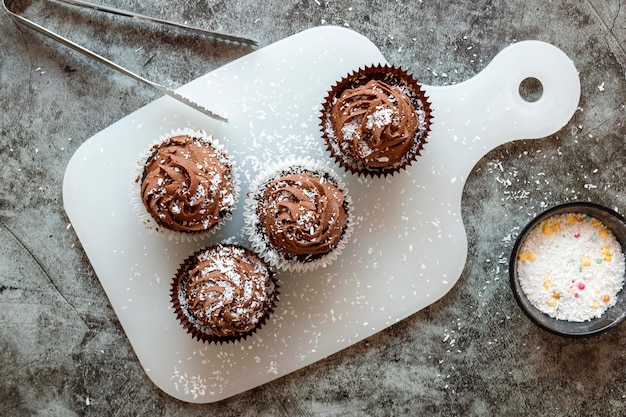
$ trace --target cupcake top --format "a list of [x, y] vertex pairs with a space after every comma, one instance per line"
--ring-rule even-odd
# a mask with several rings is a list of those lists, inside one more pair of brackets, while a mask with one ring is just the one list
[[234, 209], [236, 199], [233, 181], [232, 164], [222, 149], [213, 145], [212, 137], [194, 136], [190, 134], [176, 134], [151, 147], [151, 153], [145, 163], [140, 179], [140, 196], [143, 204], [157, 226], [178, 232], [201, 232], [209, 230]]
[[336, 246], [347, 224], [347, 213], [344, 207], [345, 196], [335, 185], [310, 172], [301, 172], [282, 175], [271, 182], [262, 193], [257, 206], [257, 214], [259, 218], [259, 223], [268, 237], [269, 243], [279, 251], [296, 256], [306, 256], [328, 253]]
[[419, 154], [426, 140], [430, 127], [430, 106], [419, 84], [405, 71], [391, 66], [377, 66], [358, 71], [342, 79], [328, 94], [322, 111], [321, 122], [322, 132], [327, 144], [328, 149], [334, 158], [350, 172], [367, 175], [385, 175], [394, 173], [412, 163]]
[[419, 124], [419, 118], [409, 98], [400, 87], [389, 85], [382, 81], [376, 80], [371, 80], [366, 84], [343, 92], [330, 109], [330, 122], [337, 139], [337, 145], [350, 157], [357, 160], [370, 167], [382, 167], [399, 162], [415, 143], [414, 137]]
[[351, 227], [351, 201], [341, 181], [327, 168], [322, 165], [317, 168], [310, 160], [308, 163], [296, 162], [272, 169], [260, 176], [252, 186], [251, 198], [248, 202], [247, 212], [248, 230], [254, 246], [269, 263], [286, 269], [309, 269], [322, 264], [330, 263], [343, 248]]
[[273, 274], [267, 265], [253, 252], [237, 245], [217, 245], [197, 252], [188, 258], [179, 269], [172, 286], [171, 298], [179, 319], [188, 332], [199, 340], [210, 342], [238, 340], [250, 334], [262, 325], [273, 309], [278, 293], [277, 287]]

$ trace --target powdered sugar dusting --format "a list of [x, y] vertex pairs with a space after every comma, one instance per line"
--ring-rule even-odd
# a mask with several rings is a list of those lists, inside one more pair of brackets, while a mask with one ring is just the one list
[[366, 122], [366, 127], [371, 130], [375, 127], [380, 128], [391, 124], [393, 120], [393, 116], [394, 112], [392, 108], [386, 108], [382, 106], [378, 106], [376, 111], [369, 115]]

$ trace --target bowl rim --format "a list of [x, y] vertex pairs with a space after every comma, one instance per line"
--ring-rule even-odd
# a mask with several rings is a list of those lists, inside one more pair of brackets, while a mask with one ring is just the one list
[[[516, 265], [520, 248], [530, 231], [544, 220], [553, 216], [566, 213], [580, 213], [587, 214], [603, 222], [606, 227], [611, 230], [620, 244], [626, 256], [626, 218], [614, 210], [596, 203], [585, 201], [574, 201], [555, 205], [535, 216], [522, 230], [517, 237], [509, 259], [509, 283], [515, 299], [521, 309], [529, 319], [541, 328], [556, 335], [576, 338], [593, 336], [604, 332], [620, 324], [626, 317], [626, 285], [617, 293], [617, 302], [600, 317], [583, 322], [576, 322], [557, 319], [549, 316], [541, 311], [530, 302], [521, 289], [517, 275]], [[621, 233], [616, 232], [615, 227], [620, 227]]]

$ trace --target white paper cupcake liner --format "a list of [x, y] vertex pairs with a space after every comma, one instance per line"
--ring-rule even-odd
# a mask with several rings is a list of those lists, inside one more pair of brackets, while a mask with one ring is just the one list
[[[353, 203], [345, 184], [332, 168], [325, 163], [306, 158], [292, 158], [274, 164], [261, 171], [252, 182], [244, 208], [244, 228], [254, 250], [272, 267], [288, 271], [305, 272], [327, 266], [337, 259], [344, 249], [352, 234], [354, 227]], [[337, 187], [344, 195], [347, 218], [347, 224], [337, 245], [329, 252], [303, 261], [296, 258], [292, 255], [284, 254], [271, 245], [263, 229], [260, 225], [260, 221], [256, 212], [258, 201], [267, 185], [276, 178], [287, 173], [297, 173], [300, 172], [309, 172], [323, 177]]]
[[[173, 241], [181, 241], [185, 242], [202, 240], [217, 232], [224, 224], [232, 218], [232, 214], [235, 210], [239, 201], [240, 189], [240, 183], [238, 173], [233, 159], [229, 157], [224, 147], [217, 139], [201, 130], [196, 130], [188, 128], [172, 130], [169, 134], [160, 136], [159, 139], [148, 145], [138, 158], [136, 163], [132, 170], [130, 192], [130, 202], [134, 211], [138, 217], [145, 229]], [[231, 210], [219, 218], [217, 222], [206, 230], [198, 231], [178, 231], [172, 230], [158, 224], [147, 210], [141, 198], [141, 179], [146, 161], [151, 157], [156, 147], [171, 137], [185, 135], [195, 139], [199, 139], [210, 144], [217, 152], [223, 155], [228, 159], [230, 166], [230, 178], [232, 189], [233, 199], [234, 199]]]

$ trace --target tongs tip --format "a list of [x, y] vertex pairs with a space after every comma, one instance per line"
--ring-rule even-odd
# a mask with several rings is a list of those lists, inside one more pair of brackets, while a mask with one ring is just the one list
[[89, 8], [95, 10], [126, 17], [154, 22], [174, 27], [181, 29], [199, 33], [215, 40], [246, 46], [250, 46], [255, 47], [259, 45], [256, 40], [245, 37], [210, 30], [158, 18], [120, 9], [97, 4], [82, 0], [55, 0], [59, 2], [81, 7]]

